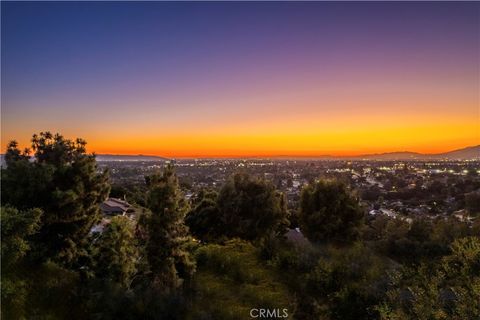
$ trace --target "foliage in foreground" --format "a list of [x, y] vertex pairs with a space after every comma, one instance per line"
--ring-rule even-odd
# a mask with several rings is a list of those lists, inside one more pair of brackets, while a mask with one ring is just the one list
[[[85, 153], [85, 142], [65, 140], [62, 136], [42, 133], [31, 140], [35, 155], [32, 160], [28, 153], [18, 150], [16, 143], [10, 143], [6, 154], [7, 168], [2, 170], [1, 246], [2, 252], [2, 318], [10, 319], [246, 319], [251, 308], [287, 309], [290, 319], [434, 319], [480, 319], [480, 255], [479, 220], [471, 224], [451, 219], [414, 219], [412, 223], [399, 219], [376, 217], [365, 221], [358, 199], [345, 185], [335, 181], [316, 181], [303, 190], [300, 211], [300, 225], [311, 244], [291, 244], [283, 238], [288, 216], [283, 195], [267, 182], [241, 174], [232, 176], [219, 193], [202, 193], [190, 206], [184, 198], [173, 168], [169, 166], [161, 173], [146, 178], [145, 196], [137, 198], [144, 205], [136, 223], [125, 216], [112, 218], [102, 233], [90, 233], [91, 226], [99, 220], [99, 203], [109, 194], [108, 174], [98, 172], [94, 156]], [[193, 242], [185, 222], [191, 227], [191, 231], [201, 242]]]
[[86, 153], [85, 141], [78, 139], [71, 141], [58, 134], [54, 135], [49, 132], [43, 132], [38, 135], [33, 135], [32, 141], [33, 159], [29, 155], [29, 149], [23, 152], [19, 150], [15, 141], [9, 143], [5, 157], [7, 168], [2, 170], [2, 203], [10, 205], [20, 210], [26, 210], [37, 207], [43, 211], [39, 231], [34, 235], [34, 239], [31, 243], [35, 247], [36, 259], [43, 262], [52, 259], [63, 265], [75, 265], [84, 253], [88, 233], [94, 224], [98, 222], [100, 218], [99, 204], [105, 200], [109, 191], [108, 172], [98, 173], [94, 156]]
[[294, 302], [288, 288], [281, 280], [275, 269], [265, 265], [265, 261], [261, 260], [259, 250], [250, 243], [239, 240], [231, 240], [224, 245], [212, 244], [200, 247], [196, 253], [198, 268], [195, 278], [193, 290], [194, 294], [193, 303], [189, 315], [189, 319], [245, 319], [250, 317], [249, 312], [252, 307], [275, 309], [288, 309], [291, 315], [294, 311]]
[[480, 319], [480, 241], [478, 237], [467, 237], [455, 240], [451, 246], [451, 254], [443, 257], [439, 263], [425, 263], [412, 267], [405, 267], [393, 274], [390, 289], [387, 293], [387, 302], [379, 307], [383, 319], [459, 319]]

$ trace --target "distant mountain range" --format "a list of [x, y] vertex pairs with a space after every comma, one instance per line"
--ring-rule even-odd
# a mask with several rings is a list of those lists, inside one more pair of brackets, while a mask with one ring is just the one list
[[336, 156], [326, 155], [314, 157], [310, 156], [306, 157], [290, 157], [286, 156], [278, 157], [284, 159], [293, 158], [297, 159], [340, 160], [438, 160], [442, 159], [447, 160], [469, 160], [473, 159], [480, 160], [480, 145], [477, 145], [442, 153], [428, 154], [406, 151], [372, 154], [367, 154], [355, 156]]
[[[408, 160], [449, 159], [453, 160], [480, 159], [480, 145], [455, 150], [443, 153], [431, 154], [426, 154], [406, 151], [374, 154], [368, 154], [356, 156], [332, 156], [328, 155], [313, 157], [284, 156], [274, 157], [272, 158], [283, 159], [308, 159], [331, 160], [359, 160], [363, 159], [368, 160]], [[123, 155], [101, 154], [97, 154], [97, 161], [164, 161], [169, 159], [157, 156], [135, 155]]]
[[[461, 160], [468, 160], [473, 159], [480, 160], [480, 145], [476, 145], [443, 153], [430, 154], [426, 154], [406, 151], [375, 154], [368, 154], [356, 156], [334, 156], [326, 155], [313, 157], [313, 156], [300, 157], [298, 156], [285, 156], [271, 157], [277, 159], [286, 159], [338, 160], [419, 160], [436, 160], [440, 159]], [[164, 157], [148, 155], [126, 155], [104, 154], [97, 154], [96, 157], [97, 161], [101, 162], [110, 161], [165, 161], [170, 159]], [[4, 155], [0, 154], [0, 161], [3, 166], [4, 163]]]
[[426, 154], [404, 151], [406, 152], [396, 152], [376, 154], [372, 154], [364, 155], [353, 157], [348, 157], [346, 158], [359, 159], [365, 159], [392, 160], [410, 160], [446, 159], [457, 160], [476, 159], [480, 159], [480, 145], [476, 145], [478, 146], [473, 146], [455, 150], [443, 153], [431, 154]]
[[[406, 151], [372, 154], [368, 154], [353, 156], [336, 156], [330, 155], [308, 156], [293, 156], [285, 155], [269, 157], [273, 159], [294, 160], [388, 160], [436, 160], [440, 159], [449, 160], [471, 160], [473, 159], [480, 160], [480, 145], [477, 145], [442, 153], [428, 154]], [[269, 158], [267, 157], [253, 157], [257, 159], [262, 158]]]

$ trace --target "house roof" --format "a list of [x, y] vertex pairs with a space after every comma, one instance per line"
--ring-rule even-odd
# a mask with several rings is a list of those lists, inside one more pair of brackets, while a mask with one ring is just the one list
[[109, 198], [101, 204], [101, 209], [105, 211], [119, 211], [124, 212], [128, 210], [130, 206], [131, 205], [127, 202], [120, 199], [114, 198]]

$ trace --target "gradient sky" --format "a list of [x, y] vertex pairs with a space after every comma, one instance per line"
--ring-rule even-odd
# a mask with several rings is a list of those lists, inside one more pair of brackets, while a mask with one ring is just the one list
[[2, 2], [2, 48], [1, 67], [2, 93], [1, 146], [3, 151], [8, 140], [15, 139], [26, 147], [33, 132], [47, 131], [59, 132], [70, 138], [81, 137], [88, 141], [87, 149], [98, 153], [153, 154], [174, 157], [205, 156], [344, 155], [396, 151], [438, 152], [480, 144], [479, 66], [480, 34], [480, 3], [416, 2], [395, 3], [257, 2], [162, 3], [158, 2], [47, 2]]

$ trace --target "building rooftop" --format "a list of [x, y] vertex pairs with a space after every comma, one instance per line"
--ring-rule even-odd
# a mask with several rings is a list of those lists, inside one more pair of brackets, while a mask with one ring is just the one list
[[103, 213], [108, 214], [120, 213], [124, 213], [130, 208], [130, 204], [127, 202], [123, 200], [115, 198], [109, 198], [101, 204], [101, 209]]

